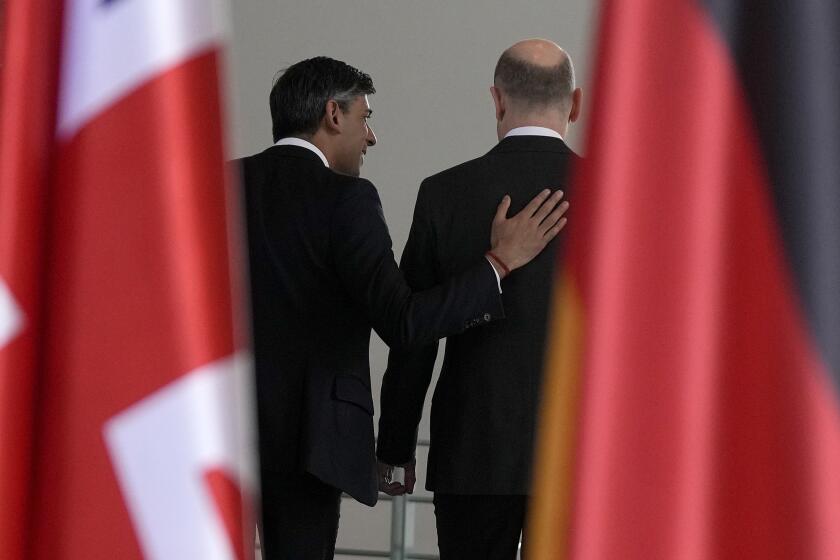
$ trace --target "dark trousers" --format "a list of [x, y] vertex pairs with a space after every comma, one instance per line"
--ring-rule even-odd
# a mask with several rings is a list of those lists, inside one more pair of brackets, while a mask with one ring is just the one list
[[338, 527], [341, 491], [308, 474], [288, 476], [262, 471], [262, 520], [260, 536], [263, 560], [333, 560]]
[[441, 560], [515, 560], [521, 533], [524, 527], [527, 507], [527, 495], [463, 495], [434, 493], [434, 502], [439, 548]]

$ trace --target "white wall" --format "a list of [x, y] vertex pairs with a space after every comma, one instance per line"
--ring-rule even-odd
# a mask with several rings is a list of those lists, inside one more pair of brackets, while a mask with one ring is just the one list
[[[325, 55], [340, 59], [372, 75], [378, 93], [370, 98], [374, 114], [371, 124], [380, 142], [370, 150], [361, 173], [378, 187], [398, 259], [408, 233], [418, 186], [423, 177], [487, 152], [496, 142], [493, 106], [489, 91], [495, 62], [503, 50], [520, 39], [537, 36], [553, 40], [568, 50], [576, 66], [578, 84], [584, 88], [584, 118], [572, 130], [568, 140], [572, 147], [582, 153], [587, 108], [592, 24], [597, 15], [594, 0], [508, 2], [500, 0], [359, 0], [349, 1], [309, 0], [299, 1], [237, 0], [232, 3], [233, 33], [228, 65], [232, 157], [258, 152], [272, 143], [268, 96], [273, 76], [279, 70], [303, 58]], [[387, 503], [372, 510], [345, 501], [338, 546], [388, 546]], [[414, 531], [417, 551], [437, 552], [430, 506], [419, 506]], [[376, 402], [388, 350], [374, 334], [371, 347], [372, 376]], [[421, 426], [421, 437], [428, 437], [428, 417]], [[425, 480], [421, 477], [417, 483], [421, 490]]]

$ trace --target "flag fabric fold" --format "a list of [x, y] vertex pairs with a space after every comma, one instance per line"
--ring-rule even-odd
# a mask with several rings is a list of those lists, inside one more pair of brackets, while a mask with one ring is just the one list
[[2, 81], [0, 85], [0, 448], [0, 538], [4, 556], [22, 559], [29, 536], [30, 494], [36, 391], [39, 370], [45, 261], [44, 253], [48, 189], [54, 152], [54, 131], [57, 106], [58, 55], [60, 46], [61, 12], [54, 3], [44, 0], [34, 0], [27, 2], [7, 2], [3, 16]]

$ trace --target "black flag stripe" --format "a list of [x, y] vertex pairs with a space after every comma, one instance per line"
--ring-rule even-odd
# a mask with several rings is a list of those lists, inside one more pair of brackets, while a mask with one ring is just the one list
[[773, 190], [773, 198], [787, 257], [810, 330], [835, 381], [835, 387], [840, 388], [840, 0], [701, 0], [732, 54], [752, 111]]

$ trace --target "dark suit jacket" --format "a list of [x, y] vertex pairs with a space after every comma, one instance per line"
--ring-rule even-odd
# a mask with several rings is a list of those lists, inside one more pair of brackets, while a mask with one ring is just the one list
[[[447, 338], [444, 363], [432, 402], [431, 436], [426, 487], [437, 492], [461, 494], [528, 494], [547, 316], [559, 236], [530, 264], [514, 271], [504, 282], [502, 295], [507, 320]], [[400, 264], [412, 288], [423, 289], [464, 270], [486, 250], [486, 240], [481, 236], [482, 217], [492, 212], [506, 192], [512, 196], [511, 213], [519, 210], [544, 187], [567, 189], [568, 170], [576, 157], [560, 139], [537, 136], [515, 136], [504, 139], [487, 154], [426, 179], [420, 187], [411, 231]], [[389, 464], [403, 464], [414, 456], [419, 421], [437, 353], [437, 342], [412, 351], [392, 348], [382, 388], [377, 455]]]
[[[461, 276], [432, 290], [412, 294], [395, 262], [377, 191], [368, 180], [335, 174], [311, 151], [295, 146], [276, 146], [239, 161], [246, 200], [261, 466], [264, 475], [276, 476], [307, 471], [369, 505], [376, 503], [377, 491], [368, 353], [371, 327], [389, 344], [425, 343], [504, 316], [496, 279], [489, 263], [479, 253]], [[492, 211], [479, 221], [486, 246]]]

